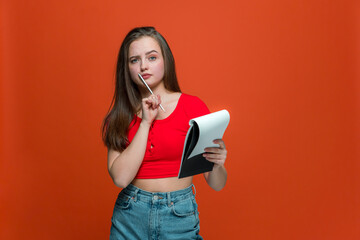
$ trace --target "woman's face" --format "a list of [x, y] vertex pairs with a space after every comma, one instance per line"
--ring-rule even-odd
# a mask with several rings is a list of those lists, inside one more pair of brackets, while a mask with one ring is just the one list
[[151, 37], [141, 37], [130, 44], [129, 48], [129, 52], [128, 65], [131, 77], [134, 82], [141, 87], [145, 87], [141, 80], [139, 78], [138, 73], [140, 73], [148, 85], [152, 88], [156, 87], [160, 84], [163, 84], [162, 80], [164, 76], [164, 60], [162, 54], [161, 49], [159, 45], [155, 39]]

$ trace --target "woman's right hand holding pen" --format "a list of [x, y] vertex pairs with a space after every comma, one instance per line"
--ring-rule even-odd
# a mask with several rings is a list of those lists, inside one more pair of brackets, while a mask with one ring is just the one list
[[160, 95], [155, 95], [153, 94], [146, 98], [143, 98], [142, 101], [142, 121], [150, 126], [158, 114], [161, 101]]

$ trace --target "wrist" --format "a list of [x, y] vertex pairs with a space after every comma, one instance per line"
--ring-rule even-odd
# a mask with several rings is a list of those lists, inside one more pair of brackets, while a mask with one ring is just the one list
[[152, 124], [146, 121], [147, 120], [142, 120], [140, 124], [140, 127], [150, 129], [151, 125]]
[[217, 171], [225, 168], [223, 164], [214, 164], [213, 168], [213, 172], [214, 170]]

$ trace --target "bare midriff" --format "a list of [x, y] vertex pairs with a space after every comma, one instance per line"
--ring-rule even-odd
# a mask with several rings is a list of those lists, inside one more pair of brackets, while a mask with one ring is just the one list
[[146, 179], [134, 179], [132, 183], [135, 186], [143, 190], [150, 192], [170, 192], [180, 190], [189, 187], [192, 183], [192, 177], [183, 178], [179, 179], [178, 177], [172, 177], [170, 178]]

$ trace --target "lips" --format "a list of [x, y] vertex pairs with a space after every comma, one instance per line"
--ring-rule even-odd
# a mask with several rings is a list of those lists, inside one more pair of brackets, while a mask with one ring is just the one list
[[151, 77], [151, 74], [142, 74], [143, 79], [145, 80]]

